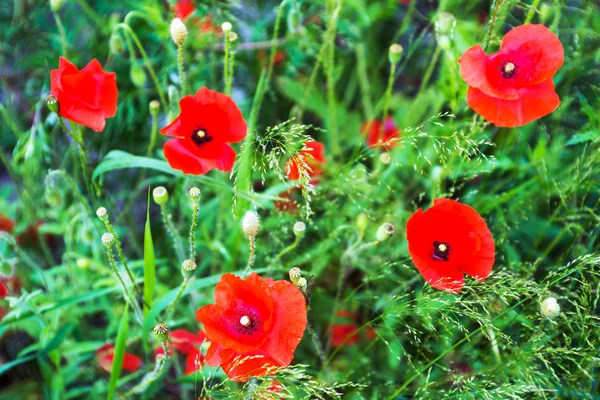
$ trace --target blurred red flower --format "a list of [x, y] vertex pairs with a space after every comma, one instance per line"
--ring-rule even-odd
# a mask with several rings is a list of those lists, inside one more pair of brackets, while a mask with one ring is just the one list
[[[350, 346], [358, 343], [360, 339], [359, 331], [360, 327], [356, 323], [358, 320], [358, 315], [354, 313], [343, 310], [339, 310], [336, 315], [338, 320], [344, 320], [344, 322], [334, 324], [331, 329], [330, 334], [330, 341], [332, 346], [337, 347], [344, 345], [345, 346]], [[370, 326], [368, 326], [363, 330], [364, 336], [367, 340], [374, 340], [376, 336], [374, 329]]]
[[385, 125], [379, 120], [370, 120], [363, 123], [360, 129], [361, 134], [366, 135], [367, 144], [370, 148], [377, 149], [382, 149], [388, 151], [392, 150], [397, 145], [401, 132], [391, 117], [387, 117]]
[[180, 19], [184, 21], [192, 14], [193, 14], [196, 8], [192, 0], [178, 0], [175, 5], [175, 17]]
[[[203, 364], [204, 358], [199, 348], [205, 340], [205, 334], [201, 330], [195, 334], [183, 329], [175, 329], [169, 333], [170, 342], [168, 342], [169, 352], [171, 356], [173, 353], [173, 347], [182, 354], [186, 355], [186, 361], [185, 374], [191, 374], [200, 369]], [[160, 346], [155, 349], [154, 354], [156, 356], [165, 354], [163, 347]]]
[[322, 165], [327, 161], [324, 155], [324, 146], [321, 142], [313, 141], [309, 141], [305, 143], [305, 148], [299, 152], [296, 156], [289, 160], [286, 167], [287, 171], [287, 175], [290, 180], [298, 180], [300, 177], [299, 167], [304, 168], [309, 167], [305, 170], [312, 179], [311, 184], [315, 185], [318, 182], [318, 179], [323, 173]]
[[291, 188], [279, 194], [278, 199], [274, 201], [274, 207], [281, 211], [293, 212], [298, 209], [298, 205], [294, 197], [294, 193], [296, 188]]
[[106, 73], [98, 61], [94, 59], [85, 67], [81, 71], [64, 57], [60, 57], [59, 68], [51, 71], [51, 92], [59, 101], [59, 114], [70, 121], [81, 124], [99, 132], [105, 128], [105, 119], [115, 116], [117, 108], [117, 102], [118, 92], [116, 82], [116, 74], [112, 72]]
[[198, 310], [196, 316], [199, 321], [204, 324], [206, 336], [212, 342], [205, 358], [209, 366], [221, 366], [227, 375], [234, 381], [246, 381], [253, 376], [261, 376], [274, 373], [273, 368], [288, 366], [292, 361], [296, 347], [300, 342], [307, 324], [306, 303], [303, 294], [291, 283], [287, 281], [260, 278], [255, 272], [244, 280], [230, 273], [222, 276], [215, 288], [215, 304], [205, 306]]
[[450, 199], [434, 199], [434, 205], [424, 212], [420, 209], [411, 216], [406, 224], [407, 232], [408, 250], [416, 267], [428, 283], [435, 288], [453, 293], [460, 292], [464, 284], [464, 274], [474, 277], [480, 282], [486, 279], [491, 272], [495, 259], [495, 246], [493, 237], [484, 220], [473, 208]]
[[[0, 276], [0, 300], [4, 299], [9, 296], [16, 296], [20, 293], [22, 285], [20, 278], [14, 273], [10, 276]], [[8, 310], [0, 306], [0, 320], [6, 315]]]
[[226, 172], [231, 170], [237, 153], [228, 143], [236, 143], [241, 141], [246, 137], [247, 126], [241, 112], [233, 100], [227, 95], [201, 87], [196, 94], [183, 97], [180, 101], [180, 114], [167, 126], [160, 130], [161, 134], [173, 137], [164, 144], [163, 152], [170, 166], [187, 174], [204, 174], [215, 168]]
[[459, 59], [461, 76], [468, 85], [467, 101], [471, 108], [490, 122], [501, 127], [516, 127], [524, 125], [551, 113], [559, 106], [560, 100], [554, 89], [553, 76], [562, 65], [564, 60], [564, 49], [556, 35], [543, 25], [528, 24], [516, 27], [504, 36], [500, 51], [488, 56], [480, 45], [476, 45], [466, 50]]
[[[96, 355], [98, 359], [98, 363], [101, 368], [107, 372], [111, 373], [114, 356], [114, 345], [110, 344], [107, 344], [102, 346], [96, 351]], [[135, 372], [140, 369], [142, 362], [141, 358], [129, 353], [125, 353], [123, 362], [122, 369], [130, 373]]]
[[14, 231], [15, 226], [15, 222], [11, 219], [7, 217], [0, 215], [0, 232], [4, 232], [11, 233]]

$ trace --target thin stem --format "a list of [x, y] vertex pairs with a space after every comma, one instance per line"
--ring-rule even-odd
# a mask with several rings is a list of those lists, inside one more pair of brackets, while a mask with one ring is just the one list
[[53, 15], [58, 28], [61, 39], [62, 53], [63, 57], [67, 58], [68, 57], [67, 52], [67, 42], [65, 30], [61, 20], [60, 17], [57, 12], [53, 12]]
[[161, 204], [160, 206], [164, 224], [167, 230], [172, 237], [175, 246], [175, 250], [180, 264], [183, 262], [184, 258], [183, 246], [179, 237], [177, 234], [175, 229], [169, 216], [165, 205]]
[[494, 9], [493, 15], [490, 23], [490, 27], [487, 38], [484, 48], [484, 50], [488, 50], [487, 49], [492, 37], [495, 23], [498, 15], [498, 11], [500, 6], [503, 1], [504, 0], [494, 0], [494, 1], [493, 5]]
[[283, 256], [297, 247], [300, 242], [302, 238], [301, 234], [300, 236], [296, 236], [295, 241], [289, 246], [280, 251], [280, 252], [273, 260], [270, 266], [270, 268], [275, 265], [276, 265], [279, 260]]
[[494, 330], [489, 326], [487, 326], [487, 332], [489, 336], [490, 339], [490, 343], [492, 347], [492, 351], [496, 360], [497, 364], [501, 364], [502, 362], [500, 353], [499, 348]]
[[320, 341], [316, 332], [312, 326], [311, 322], [307, 322], [307, 329], [311, 338], [311, 340], [313, 344], [321, 362], [322, 366], [325, 366], [327, 362], [327, 359], [324, 352], [323, 347]]
[[231, 50], [230, 52], [230, 56], [229, 67], [228, 76], [225, 93], [226, 94], [230, 96], [232, 91], [232, 87], [234, 78], [234, 69], [235, 57], [236, 51]]
[[225, 33], [224, 37], [225, 41], [224, 62], [223, 73], [224, 77], [224, 81], [225, 87], [227, 87], [229, 79], [229, 60], [230, 44], [229, 35]]
[[525, 20], [524, 24], [529, 24], [533, 18], [537, 10], [538, 5], [540, 4], [541, 0], [534, 0], [532, 5], [530, 7]]
[[131, 295], [126, 284], [119, 273], [115, 260], [112, 248], [106, 246], [106, 252], [108, 257], [109, 263], [114, 273], [117, 278], [123, 289], [125, 299], [132, 307], [140, 323], [143, 321], [141, 309], [140, 311], [139, 306], [135, 300]]
[[195, 260], [196, 256], [195, 247], [195, 233], [197, 225], [197, 220], [199, 208], [198, 202], [193, 205], [192, 223], [191, 221], [189, 236], [189, 248], [190, 260]]
[[[339, 153], [339, 148], [337, 124], [337, 112], [335, 90], [335, 78], [334, 74], [335, 60], [335, 35], [337, 27], [337, 16], [335, 10], [331, 17], [331, 34], [327, 37], [328, 41], [327, 76], [328, 102], [329, 123], [328, 127], [330, 138], [330, 144], [333, 154], [336, 155]], [[338, 0], [338, 13], [341, 6], [342, 0]]]
[[183, 65], [183, 46], [181, 45], [177, 47], [178, 59], [178, 65], [181, 84], [181, 87], [182, 97], [186, 95], [187, 91], [186, 84], [186, 79], [184, 70]]
[[169, 305], [166, 310], [167, 321], [168, 320], [174, 309], [177, 304], [182, 296], [188, 284], [190, 279], [188, 278], [184, 278], [181, 285], [179, 290], [175, 298]]
[[249, 275], [254, 264], [255, 254], [255, 236], [253, 235], [249, 235], [249, 257], [248, 262], [246, 268], [244, 272], [244, 276], [248, 276]]
[[373, 105], [371, 99], [371, 93], [369, 81], [367, 73], [367, 67], [364, 44], [360, 43], [356, 48], [357, 71], [361, 93], [361, 100], [365, 117], [368, 118], [372, 115], [373, 111]]
[[431, 61], [428, 66], [427, 70], [426, 70], [422, 81], [416, 98], [425, 90], [433, 73], [433, 71], [437, 63], [442, 50], [441, 46], [437, 45], [433, 56]]
[[103, 20], [102, 16], [95, 12], [93, 8], [84, 0], [76, 0], [76, 1], [80, 6], [85, 14], [87, 14], [89, 18], [93, 20], [98, 26], [103, 26]]
[[154, 370], [150, 373], [145, 376], [139, 384], [134, 387], [129, 391], [123, 395], [123, 398], [130, 398], [139, 393], [144, 392], [146, 388], [160, 378], [168, 362], [169, 358], [168, 354], [168, 349], [165, 349], [165, 356], [157, 357], [156, 365]]
[[383, 109], [383, 126], [385, 126], [388, 115], [391, 98], [392, 91], [394, 82], [397, 65], [392, 63], [390, 66], [390, 71], [387, 84]]
[[132, 273], [127, 264], [127, 262], [122, 249], [121, 243], [118, 237], [114, 228], [107, 218], [104, 224], [107, 230], [114, 236], [116, 248], [121, 262], [129, 277], [131, 281], [137, 296], [141, 299], [143, 298], [137, 287], [135, 283], [136, 281]]

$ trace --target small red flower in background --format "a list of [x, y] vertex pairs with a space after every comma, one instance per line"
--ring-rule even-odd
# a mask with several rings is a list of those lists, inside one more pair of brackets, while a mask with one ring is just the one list
[[180, 19], [184, 21], [192, 14], [193, 14], [196, 8], [192, 0], [178, 0], [175, 5], [175, 17]]
[[292, 188], [288, 190], [279, 194], [278, 200], [274, 200], [274, 207], [281, 211], [290, 212], [295, 212], [298, 208], [298, 204], [294, 198], [294, 193], [296, 188]]
[[434, 205], [424, 212], [420, 209], [411, 216], [406, 224], [407, 232], [408, 250], [415, 265], [421, 274], [429, 284], [435, 288], [453, 293], [460, 292], [464, 284], [464, 274], [474, 277], [480, 282], [486, 279], [491, 272], [495, 259], [495, 244], [491, 233], [482, 217], [473, 208], [450, 199], [434, 199]]
[[163, 150], [165, 156], [170, 166], [187, 174], [204, 174], [215, 168], [227, 172], [231, 170], [237, 153], [228, 143], [236, 143], [241, 141], [246, 137], [247, 126], [241, 112], [233, 100], [224, 94], [201, 87], [194, 96], [185, 96], [180, 101], [180, 114], [167, 126], [160, 130], [161, 134], [173, 137], [165, 143]]
[[299, 152], [296, 156], [289, 160], [286, 167], [287, 171], [287, 175], [290, 180], [296, 180], [300, 179], [300, 173], [299, 169], [303, 167], [302, 162], [309, 168], [305, 170], [312, 179], [311, 184], [315, 185], [318, 181], [318, 178], [323, 175], [322, 165], [327, 161], [324, 155], [324, 146], [322, 143], [315, 141], [309, 141], [305, 143], [305, 148]]
[[[264, 66], [266, 66], [270, 61], [270, 52], [267, 53], [265, 50], [259, 50], [257, 53], [257, 58], [260, 63]], [[275, 52], [274, 61], [274, 66], [278, 66], [282, 64], [285, 60], [286, 58], [286, 54], [284, 50], [278, 50]]]
[[401, 134], [401, 132], [391, 117], [387, 117], [385, 125], [378, 120], [371, 120], [363, 123], [360, 129], [361, 134], [366, 135], [367, 144], [370, 148], [377, 149], [382, 149], [389, 151], [395, 147]]
[[407, 4], [411, 3], [412, 0], [399, 0], [398, 2], [403, 4]]
[[[354, 313], [343, 310], [339, 310], [336, 315], [338, 320], [342, 319], [346, 321], [342, 323], [337, 323], [332, 326], [330, 334], [330, 341], [332, 346], [337, 347], [344, 345], [345, 346], [350, 346], [358, 343], [360, 339], [359, 331], [360, 327], [355, 323], [358, 319], [358, 315]], [[363, 330], [366, 339], [371, 340], [375, 339], [376, 335], [374, 330], [370, 325]]]
[[[107, 372], [111, 373], [114, 356], [114, 346], [111, 344], [106, 344], [101, 347], [96, 351], [96, 355], [98, 359], [98, 363], [101, 368]], [[142, 362], [141, 358], [129, 353], [125, 353], [122, 366], [122, 369], [130, 373], [135, 372], [141, 368]]]
[[7, 217], [0, 215], [0, 232], [4, 232], [11, 233], [14, 231], [15, 226], [15, 222], [11, 219]]
[[[0, 276], [0, 300], [4, 299], [9, 296], [16, 296], [20, 293], [22, 285], [20, 278], [14, 273], [10, 276]], [[0, 306], [0, 320], [6, 315], [8, 310]]]
[[51, 71], [51, 93], [58, 99], [60, 115], [69, 120], [86, 126], [98, 132], [103, 130], [105, 126], [105, 119], [116, 115], [118, 92], [116, 82], [116, 74], [112, 72], [106, 73], [98, 61], [94, 59], [85, 67], [81, 71], [64, 57], [60, 57], [59, 68]]
[[551, 113], [560, 105], [560, 100], [554, 89], [553, 76], [562, 65], [564, 60], [564, 49], [559, 39], [546, 26], [529, 24], [516, 27], [504, 35], [500, 52], [487, 56], [481, 46], [476, 45], [465, 51], [459, 60], [461, 76], [468, 85], [467, 101], [471, 108], [490, 122], [501, 127], [516, 127], [524, 125]]
[[[170, 356], [173, 354], [173, 348], [186, 356], [185, 374], [192, 374], [199, 370], [203, 364], [204, 357], [199, 349], [205, 339], [205, 334], [201, 331], [195, 334], [183, 329], [175, 329], [169, 333], [170, 342], [168, 342]], [[165, 354], [163, 347], [161, 346], [155, 349], [154, 354], [156, 356]]]
[[261, 278], [254, 272], [245, 280], [229, 273], [222, 276], [216, 286], [214, 297], [216, 304], [205, 306], [198, 310], [196, 316], [199, 322], [204, 324], [206, 336], [211, 343], [205, 358], [209, 366], [221, 366], [230, 379], [237, 381], [246, 381], [253, 376], [262, 376], [272, 372], [271, 368], [288, 366], [291, 362], [296, 348], [300, 342], [307, 324], [306, 303], [303, 294], [291, 283], [287, 281]]

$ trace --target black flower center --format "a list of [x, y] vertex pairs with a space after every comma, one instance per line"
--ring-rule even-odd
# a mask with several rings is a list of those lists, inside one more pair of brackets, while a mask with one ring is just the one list
[[450, 245], [444, 242], [433, 241], [433, 249], [432, 258], [435, 260], [449, 261]]
[[233, 318], [231, 322], [233, 327], [237, 332], [241, 334], [248, 335], [252, 334], [258, 330], [260, 321], [257, 315], [254, 311], [247, 309], [241, 309], [236, 313], [236, 317]]
[[514, 76], [517, 70], [517, 66], [514, 63], [510, 62], [503, 62], [500, 67], [502, 73], [504, 78], [510, 78]]
[[197, 127], [193, 132], [192, 131], [191, 138], [198, 147], [205, 143], [212, 141], [213, 137], [209, 135], [207, 130], [201, 127]]

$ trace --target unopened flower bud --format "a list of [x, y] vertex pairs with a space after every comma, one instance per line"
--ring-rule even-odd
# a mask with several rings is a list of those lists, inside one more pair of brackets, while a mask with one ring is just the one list
[[391, 154], [388, 152], [382, 152], [379, 157], [380, 162], [385, 165], [389, 165], [391, 162]]
[[201, 192], [199, 188], [195, 187], [193, 187], [189, 189], [188, 193], [192, 203], [196, 204], [199, 201]]
[[357, 229], [358, 227], [359, 232], [363, 232], [366, 230], [368, 223], [368, 218], [366, 214], [364, 213], [360, 213], [357, 217], [356, 223]]
[[541, 314], [545, 317], [549, 318], [553, 318], [557, 317], [560, 313], [560, 307], [555, 297], [548, 297], [541, 303], [540, 310]]
[[389, 51], [388, 55], [390, 63], [394, 65], [398, 64], [401, 58], [403, 50], [402, 46], [398, 44], [392, 44], [389, 49]]
[[49, 110], [53, 112], [58, 113], [59, 109], [59, 105], [58, 100], [54, 95], [51, 95], [46, 98], [46, 103]]
[[63, 0], [50, 0], [50, 7], [52, 12], [56, 12], [59, 11], [63, 4]]
[[99, 219], [104, 222], [107, 221], [108, 221], [108, 214], [106, 208], [102, 207], [101, 207], [96, 210], [96, 214]]
[[450, 38], [452, 38], [456, 24], [456, 18], [451, 13], [447, 12], [440, 12], [437, 17], [435, 24], [435, 30], [438, 37], [444, 36]]
[[163, 342], [167, 340], [168, 336], [168, 327], [165, 323], [161, 322], [159, 322], [154, 326], [153, 331], [155, 336], [158, 341]]
[[232, 28], [232, 24], [229, 22], [224, 22], [221, 26], [221, 28], [223, 32], [225, 35], [229, 34], [230, 31], [231, 33]]
[[246, 235], [251, 236], [256, 236], [259, 230], [260, 224], [259, 218], [257, 214], [252, 211], [247, 211], [242, 220], [242, 229]]
[[294, 285], [296, 285], [298, 280], [301, 276], [301, 272], [300, 268], [296, 267], [294, 267], [289, 271], [289, 275], [290, 279]]
[[395, 232], [395, 228], [392, 224], [388, 223], [383, 223], [379, 228], [376, 234], [376, 240], [380, 242], [383, 242], [389, 239]]
[[89, 268], [89, 263], [88, 259], [84, 258], [78, 258], [76, 261], [76, 263], [77, 267], [84, 270]]
[[303, 294], [306, 294], [307, 286], [307, 280], [304, 278], [302, 277], [298, 279], [295, 285]]
[[149, 110], [152, 116], [156, 116], [159, 114], [160, 108], [160, 102], [157, 100], [151, 100], [149, 104]]
[[548, 22], [551, 18], [553, 14], [553, 7], [549, 5], [546, 3], [542, 3], [540, 7], [540, 19], [542, 23], [544, 23]]
[[305, 222], [299, 221], [294, 224], [293, 229], [294, 234], [298, 237], [304, 235], [306, 228]]
[[152, 193], [154, 201], [159, 205], [163, 205], [167, 203], [169, 197], [166, 188], [162, 186], [157, 186], [159, 187], [154, 188]]
[[238, 35], [237, 33], [232, 31], [228, 34], [228, 38], [230, 43], [230, 51], [236, 52], [234, 51], [237, 49], [238, 41]]
[[113, 32], [110, 37], [109, 42], [109, 47], [110, 51], [114, 54], [119, 54], [119, 55], [123, 53], [125, 49], [125, 45], [124, 41], [120, 35], [116, 32]]
[[180, 18], [175, 18], [171, 23], [170, 28], [170, 32], [172, 39], [177, 46], [183, 45], [187, 36], [187, 30], [184, 24]]
[[190, 278], [193, 276], [197, 266], [195, 262], [196, 261], [190, 260], [192, 259], [188, 259], [182, 262], [182, 275], [186, 278]]
[[115, 242], [115, 238], [113, 234], [108, 232], [102, 235], [101, 240], [103, 245], [108, 248], [112, 247], [112, 246]]
[[132, 63], [130, 69], [130, 78], [132, 82], [135, 86], [139, 88], [143, 88], [145, 85], [147, 81], [146, 74], [143, 68], [140, 64], [136, 63]]

